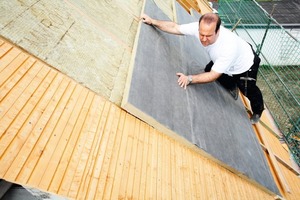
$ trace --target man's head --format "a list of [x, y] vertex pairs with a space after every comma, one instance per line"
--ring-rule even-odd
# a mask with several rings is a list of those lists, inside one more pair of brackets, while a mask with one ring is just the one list
[[207, 46], [213, 44], [217, 39], [218, 38], [221, 21], [220, 17], [216, 14], [212, 13], [208, 13], [201, 16], [199, 22], [199, 36], [200, 40], [203, 45], [203, 46]]

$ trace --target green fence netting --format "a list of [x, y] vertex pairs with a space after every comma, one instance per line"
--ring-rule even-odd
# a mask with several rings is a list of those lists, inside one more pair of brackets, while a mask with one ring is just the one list
[[300, 106], [299, 102], [300, 90], [300, 42], [290, 31], [284, 28], [254, 0], [218, 0], [218, 12], [224, 25], [229, 28], [233, 28], [236, 33], [250, 43], [256, 50], [262, 60], [259, 72], [258, 84], [263, 93], [265, 104], [282, 134], [282, 138], [287, 144], [296, 163], [300, 166]]

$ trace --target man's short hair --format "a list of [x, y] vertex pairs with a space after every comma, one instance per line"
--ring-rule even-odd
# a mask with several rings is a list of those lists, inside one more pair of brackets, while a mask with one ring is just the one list
[[221, 20], [219, 16], [217, 14], [213, 13], [207, 13], [203, 15], [202, 15], [199, 20], [199, 24], [200, 26], [200, 22], [203, 21], [203, 22], [208, 24], [215, 23], [216, 23], [216, 26], [215, 33], [217, 33], [219, 29], [221, 24]]

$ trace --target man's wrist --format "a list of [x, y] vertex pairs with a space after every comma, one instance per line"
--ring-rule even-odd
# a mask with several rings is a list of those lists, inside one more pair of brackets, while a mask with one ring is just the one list
[[193, 79], [192, 75], [189, 75], [187, 76], [188, 84], [191, 84], [193, 80]]
[[156, 21], [158, 20], [154, 19], [151, 19], [151, 25], [156, 26]]

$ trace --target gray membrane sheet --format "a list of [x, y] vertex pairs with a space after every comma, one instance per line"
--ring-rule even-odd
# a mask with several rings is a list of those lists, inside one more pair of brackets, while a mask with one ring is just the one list
[[[184, 36], [171, 35], [161, 31], [152, 26], [141, 24], [136, 53], [128, 97], [127, 102], [122, 104], [129, 104], [158, 123], [184, 138], [227, 166], [236, 170], [241, 174], [258, 183], [265, 187], [274, 193], [279, 194], [278, 188], [275, 183], [259, 143], [253, 130], [245, 109], [241, 100], [234, 100], [229, 93], [216, 82], [205, 84], [189, 85], [186, 90], [178, 86], [176, 72], [181, 72], [185, 74], [194, 74], [203, 72], [205, 66], [210, 60], [196, 38]], [[170, 20], [156, 5], [152, 0], [147, 0], [144, 12], [155, 19]], [[179, 24], [197, 21], [200, 17], [196, 15], [190, 16], [177, 2], [176, 7], [177, 19]], [[147, 121], [147, 118], [141, 120]]]

